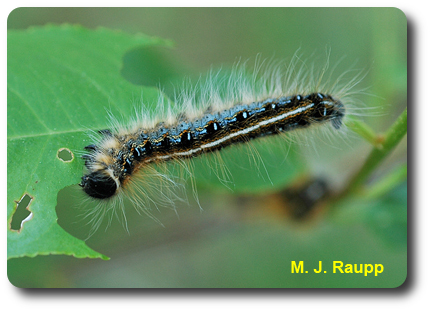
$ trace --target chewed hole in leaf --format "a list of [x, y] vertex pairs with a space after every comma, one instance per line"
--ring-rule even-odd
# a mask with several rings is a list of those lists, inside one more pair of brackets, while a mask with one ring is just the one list
[[74, 159], [74, 155], [73, 154], [69, 149], [65, 148], [58, 149], [57, 156], [61, 161], [66, 162], [70, 162]]
[[28, 208], [33, 199], [34, 198], [27, 194], [24, 194], [22, 198], [17, 202], [17, 206], [12, 218], [10, 225], [11, 230], [20, 231], [22, 228], [24, 223], [32, 219], [33, 215], [33, 214]]

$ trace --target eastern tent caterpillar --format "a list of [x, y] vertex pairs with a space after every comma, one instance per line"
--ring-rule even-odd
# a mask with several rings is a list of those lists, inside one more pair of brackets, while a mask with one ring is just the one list
[[[187, 159], [211, 152], [218, 152], [222, 148], [240, 143], [245, 143], [254, 138], [277, 135], [306, 128], [320, 124], [328, 124], [335, 130], [340, 129], [346, 112], [345, 104], [349, 102], [353, 87], [363, 78], [359, 74], [346, 85], [339, 85], [340, 78], [330, 85], [328, 81], [322, 83], [328, 62], [316, 76], [313, 67], [309, 69], [304, 65], [298, 67], [295, 60], [287, 66], [277, 62], [264, 66], [260, 63], [256, 63], [253, 73], [247, 74], [245, 65], [236, 66], [231, 75], [220, 78], [219, 72], [211, 75], [196, 87], [181, 91], [170, 106], [158, 115], [145, 112], [137, 113], [137, 117], [131, 126], [121, 126], [114, 120], [113, 130], [104, 130], [94, 137], [95, 143], [84, 147], [89, 152], [83, 156], [87, 170], [80, 184], [87, 195], [100, 203], [95, 210], [87, 214], [93, 216], [94, 230], [99, 226], [103, 216], [111, 210], [115, 213], [118, 205], [124, 216], [123, 203], [124, 194], [132, 201], [135, 208], [151, 215], [145, 207], [148, 201], [171, 204], [177, 184], [173, 178], [154, 169], [152, 165], [174, 160], [185, 166]], [[161, 109], [165, 108], [164, 97], [161, 93], [158, 105]], [[224, 86], [216, 84], [215, 80], [225, 80]]]

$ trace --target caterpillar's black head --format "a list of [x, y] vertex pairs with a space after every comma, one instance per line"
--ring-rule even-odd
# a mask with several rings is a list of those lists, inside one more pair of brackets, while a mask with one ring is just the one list
[[101, 199], [106, 199], [112, 196], [116, 193], [117, 188], [117, 184], [114, 179], [110, 176], [105, 174], [100, 171], [95, 171], [83, 176], [80, 184], [79, 184], [88, 195], [94, 198]]

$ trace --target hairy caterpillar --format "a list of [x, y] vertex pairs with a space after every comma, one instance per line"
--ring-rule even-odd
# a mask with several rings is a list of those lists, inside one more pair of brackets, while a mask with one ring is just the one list
[[89, 197], [99, 202], [96, 208], [88, 213], [94, 223], [94, 230], [98, 228], [104, 215], [110, 212], [117, 213], [118, 209], [124, 217], [123, 198], [125, 194], [137, 209], [151, 215], [146, 208], [148, 202], [159, 204], [172, 204], [178, 184], [172, 177], [154, 169], [153, 165], [176, 160], [189, 171], [186, 160], [207, 153], [217, 152], [227, 146], [245, 143], [254, 138], [277, 135], [321, 124], [329, 124], [335, 131], [341, 128], [353, 88], [362, 78], [359, 74], [346, 84], [340, 85], [341, 76], [333, 82], [322, 82], [329, 62], [316, 74], [313, 67], [309, 68], [304, 64], [297, 67], [297, 58], [287, 66], [282, 63], [273, 63], [265, 66], [257, 62], [252, 74], [247, 74], [245, 64], [237, 65], [229, 76], [221, 76], [219, 72], [211, 75], [196, 87], [183, 90], [176, 96], [172, 105], [165, 106], [165, 98], [161, 93], [157, 106], [162, 111], [156, 115], [143, 109], [137, 114], [136, 119], [131, 125], [123, 126], [113, 119], [113, 129], [99, 131], [98, 135], [94, 135], [95, 143], [84, 147], [89, 152], [83, 156], [87, 170], [82, 179], [80, 185]]

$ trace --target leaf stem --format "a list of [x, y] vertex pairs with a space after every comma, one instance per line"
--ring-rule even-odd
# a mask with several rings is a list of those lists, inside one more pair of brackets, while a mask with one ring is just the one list
[[[380, 141], [377, 145], [373, 144], [374, 147], [360, 170], [353, 176], [348, 185], [340, 194], [336, 196], [335, 200], [338, 201], [359, 190], [370, 175], [374, 170], [388, 155], [398, 144], [407, 132], [407, 107], [383, 136], [380, 136]], [[353, 126], [357, 126], [355, 122]]]
[[382, 148], [381, 143], [381, 137], [374, 132], [372, 128], [365, 123], [361, 121], [354, 119], [350, 119], [352, 120], [347, 121], [346, 126], [353, 131], [377, 148], [380, 149]]

